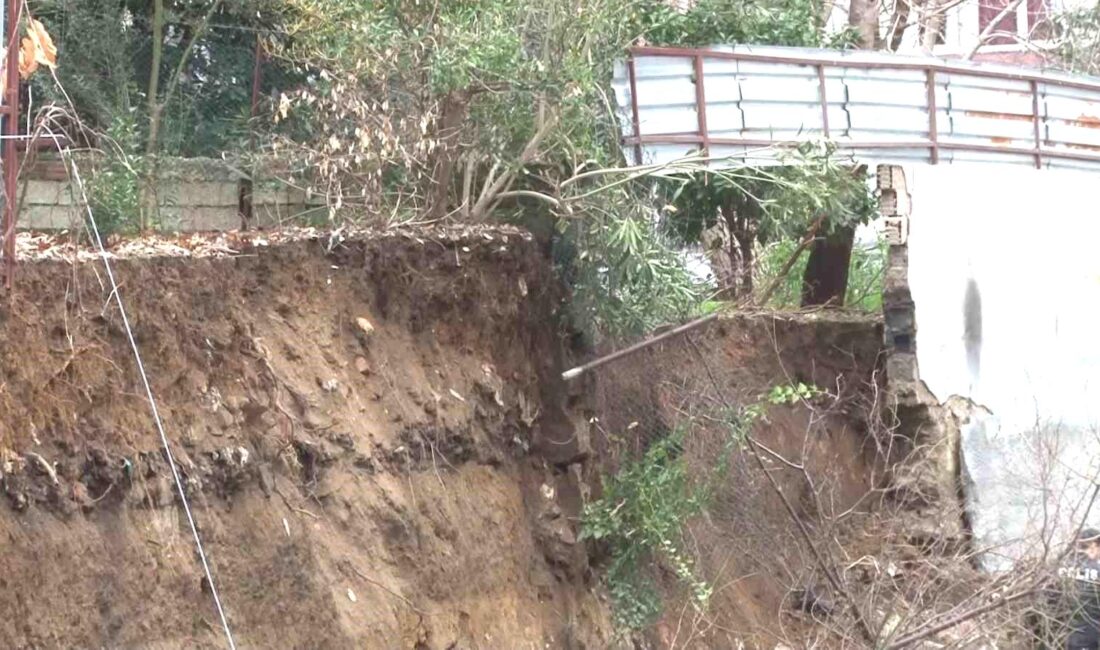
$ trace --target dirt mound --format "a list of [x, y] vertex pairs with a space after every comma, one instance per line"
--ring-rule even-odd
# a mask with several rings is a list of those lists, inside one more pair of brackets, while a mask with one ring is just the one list
[[[606, 605], [594, 595], [585, 552], [576, 541], [582, 453], [546, 459], [547, 436], [569, 436], [573, 424], [557, 401], [558, 347], [551, 312], [558, 298], [544, 257], [529, 237], [515, 230], [433, 230], [338, 239], [306, 237], [273, 245], [243, 239], [209, 256], [119, 258], [116, 272], [240, 647], [269, 648], [603, 648], [611, 644]], [[6, 496], [0, 515], [4, 552], [0, 558], [0, 639], [9, 648], [129, 647], [164, 648], [223, 647], [220, 632], [118, 316], [96, 262], [52, 260], [23, 263], [10, 299], [0, 306], [0, 484]]]

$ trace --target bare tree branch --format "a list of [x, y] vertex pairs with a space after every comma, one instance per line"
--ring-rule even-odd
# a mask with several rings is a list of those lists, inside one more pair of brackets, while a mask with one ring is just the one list
[[963, 59], [968, 60], [972, 59], [991, 37], [995, 33], [1000, 22], [1006, 17], [1017, 10], [1023, 0], [1011, 0], [989, 23], [978, 36], [976, 44], [973, 48]]

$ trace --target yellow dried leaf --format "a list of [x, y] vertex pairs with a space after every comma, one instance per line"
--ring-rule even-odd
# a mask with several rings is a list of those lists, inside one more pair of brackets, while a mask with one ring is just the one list
[[35, 59], [40, 65], [44, 65], [54, 70], [57, 65], [57, 50], [52, 38], [41, 22], [35, 19], [31, 19], [28, 29], [28, 36], [32, 41], [34, 45]]
[[19, 64], [18, 64], [20, 76], [25, 80], [29, 79], [37, 70], [39, 66], [37, 58], [35, 55], [35, 47], [32, 39], [26, 37], [21, 40], [21, 47], [19, 53]]
[[50, 35], [41, 22], [35, 19], [31, 19], [28, 24], [26, 37], [21, 38], [19, 56], [19, 69], [20, 75], [24, 80], [28, 79], [43, 65], [51, 69], [55, 69], [57, 65], [57, 50]]

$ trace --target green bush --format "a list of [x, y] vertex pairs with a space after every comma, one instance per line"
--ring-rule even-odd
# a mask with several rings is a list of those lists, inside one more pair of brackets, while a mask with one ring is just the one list
[[115, 119], [103, 140], [108, 145], [102, 159], [92, 172], [84, 178], [89, 205], [92, 210], [100, 234], [105, 237], [115, 233], [123, 234], [137, 232], [140, 221], [140, 157], [132, 153], [138, 150], [139, 131], [133, 120]]
[[850, 269], [846, 300], [846, 307], [871, 312], [880, 312], [882, 308], [882, 301], [887, 253], [887, 245], [884, 239], [880, 238], [873, 246], [867, 247], [856, 246], [853, 252]]
[[654, 623], [661, 612], [661, 600], [652, 579], [646, 570], [655, 560], [664, 560], [679, 578], [692, 589], [694, 604], [705, 607], [711, 592], [710, 586], [696, 576], [693, 566], [682, 547], [682, 529], [688, 519], [702, 511], [706, 500], [706, 490], [691, 480], [686, 464], [680, 454], [684, 433], [680, 430], [652, 444], [641, 459], [628, 463], [616, 474], [605, 479], [603, 498], [588, 505], [585, 510], [581, 538], [604, 541], [611, 549], [611, 562], [607, 572], [617, 623], [628, 629], [642, 629]]
[[775, 386], [755, 402], [720, 415], [729, 429], [722, 451], [712, 466], [701, 472], [689, 467], [683, 451], [690, 420], [667, 436], [652, 443], [641, 458], [625, 463], [618, 472], [605, 478], [601, 498], [585, 505], [580, 538], [601, 541], [611, 550], [607, 578], [617, 624], [628, 630], [641, 630], [656, 622], [663, 610], [661, 595], [649, 569], [657, 562], [663, 563], [690, 592], [691, 604], [702, 611], [708, 604], [714, 589], [697, 571], [684, 543], [684, 530], [689, 520], [707, 509], [721, 482], [727, 480], [735, 451], [744, 445], [753, 425], [764, 417], [768, 408], [813, 400], [824, 393], [812, 385], [799, 383]]

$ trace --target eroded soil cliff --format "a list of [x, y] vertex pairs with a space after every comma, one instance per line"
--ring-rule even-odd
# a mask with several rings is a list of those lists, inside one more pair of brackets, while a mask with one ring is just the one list
[[[577, 534], [577, 495], [581, 468], [570, 457], [549, 462], [539, 453], [541, 430], [568, 431], [571, 425], [556, 400], [555, 292], [547, 262], [528, 235], [512, 230], [432, 229], [334, 239], [309, 236], [273, 245], [243, 238], [187, 258], [134, 252], [113, 263], [238, 643], [247, 648], [605, 648], [610, 642], [606, 604], [597, 596]], [[13, 291], [0, 308], [0, 470], [5, 502], [0, 508], [0, 645], [11, 648], [224, 648], [220, 628], [167, 467], [119, 317], [99, 262], [54, 259], [23, 262]]]

